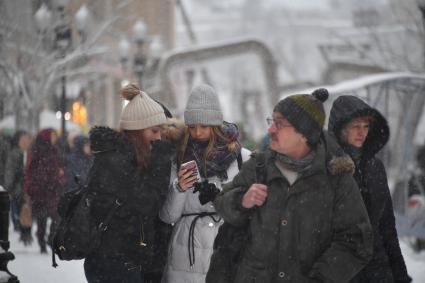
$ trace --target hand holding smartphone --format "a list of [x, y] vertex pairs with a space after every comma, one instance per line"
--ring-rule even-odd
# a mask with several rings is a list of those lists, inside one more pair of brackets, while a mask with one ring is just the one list
[[179, 181], [179, 185], [183, 192], [184, 191], [194, 186], [193, 185], [194, 183], [200, 181], [201, 179], [197, 165], [195, 161], [191, 159], [191, 161], [181, 164], [180, 169], [178, 175]]
[[196, 176], [198, 181], [200, 180], [200, 176], [198, 168], [196, 162], [193, 160], [190, 161], [182, 164], [180, 168], [182, 169], [186, 169], [190, 171], [192, 171], [192, 176]]

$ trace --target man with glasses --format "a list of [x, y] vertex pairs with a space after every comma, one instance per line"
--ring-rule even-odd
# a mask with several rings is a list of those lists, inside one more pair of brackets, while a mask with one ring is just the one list
[[337, 146], [336, 142], [325, 136], [322, 130], [325, 119], [323, 103], [328, 97], [327, 89], [318, 89], [311, 94], [292, 95], [282, 100], [275, 106], [272, 117], [268, 119], [270, 140], [268, 150], [263, 154], [265, 162], [266, 180], [265, 184], [254, 183], [257, 163], [255, 157], [245, 163], [239, 173], [227, 189], [218, 195], [214, 203], [216, 209], [227, 222], [236, 226], [249, 225], [249, 238], [244, 246], [234, 282], [295, 282], [299, 283], [316, 282], [348, 282], [370, 259], [372, 251], [372, 234], [368, 216], [352, 174], [354, 167], [352, 160]]

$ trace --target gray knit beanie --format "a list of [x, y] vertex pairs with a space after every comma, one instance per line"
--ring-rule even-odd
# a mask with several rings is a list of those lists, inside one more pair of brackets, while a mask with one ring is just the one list
[[163, 109], [161, 105], [156, 102], [145, 93], [141, 91], [137, 86], [133, 84], [129, 84], [121, 90], [121, 95], [130, 102], [123, 108], [121, 115], [120, 122], [120, 128], [126, 130], [139, 130], [161, 125], [167, 122], [166, 116]]
[[192, 89], [184, 112], [184, 116], [185, 124], [188, 125], [200, 124], [213, 126], [216, 125], [222, 125], [223, 121], [223, 116], [217, 94], [215, 90], [211, 86], [203, 84]]

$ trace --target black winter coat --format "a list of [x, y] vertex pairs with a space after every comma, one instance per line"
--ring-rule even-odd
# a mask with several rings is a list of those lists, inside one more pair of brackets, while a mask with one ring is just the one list
[[351, 282], [369, 282], [373, 283], [380, 282], [384, 283], [397, 282], [410, 282], [411, 280], [407, 273], [405, 263], [399, 245], [397, 233], [395, 226], [395, 220], [390, 192], [388, 186], [386, 171], [382, 163], [375, 155], [382, 149], [389, 139], [389, 128], [386, 119], [375, 109], [371, 107], [361, 100], [353, 96], [340, 96], [334, 103], [330, 113], [329, 124], [329, 132], [333, 133], [342, 147], [349, 153], [348, 147], [341, 139], [341, 130], [346, 123], [357, 117], [364, 116], [372, 116], [374, 120], [370, 127], [368, 135], [362, 149], [362, 153], [359, 159], [354, 157], [356, 168], [354, 176], [362, 195], [373, 228], [374, 238], [374, 252], [372, 260]]
[[95, 157], [94, 162], [88, 177], [89, 190], [96, 195], [92, 208], [92, 213], [97, 222], [101, 222], [105, 217], [117, 199], [123, 203], [113, 217], [107, 230], [103, 235], [101, 245], [98, 251], [90, 256], [97, 257], [117, 257], [125, 261], [141, 266], [142, 272], [161, 272], [165, 263], [169, 237], [171, 232], [171, 226], [159, 220], [158, 213], [164, 199], [168, 186], [171, 167], [170, 158], [163, 158], [170, 155], [164, 152], [159, 160], [163, 162], [153, 162], [151, 171], [141, 175], [138, 170], [134, 148], [128, 139], [122, 134], [105, 127], [94, 127], [90, 133], [91, 146]]

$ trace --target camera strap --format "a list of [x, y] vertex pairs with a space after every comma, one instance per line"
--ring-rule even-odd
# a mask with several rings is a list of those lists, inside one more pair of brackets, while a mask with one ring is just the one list
[[182, 217], [184, 217], [195, 216], [192, 221], [189, 230], [188, 245], [189, 261], [191, 268], [192, 268], [195, 262], [194, 240], [194, 236], [195, 226], [198, 219], [208, 216], [209, 217], [216, 223], [218, 223], [221, 219], [221, 217], [215, 218], [214, 216], [218, 215], [217, 214], [216, 212], [202, 212], [198, 213], [191, 213], [183, 214]]

